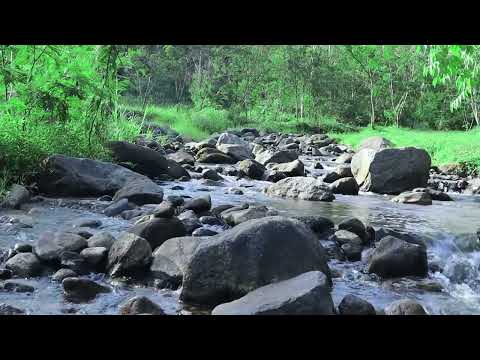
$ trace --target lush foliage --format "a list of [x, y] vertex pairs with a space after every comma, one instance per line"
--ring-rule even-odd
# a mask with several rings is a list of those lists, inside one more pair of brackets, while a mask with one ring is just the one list
[[101, 158], [106, 156], [103, 146], [106, 140], [117, 138], [131, 138], [138, 133], [138, 125], [125, 121], [118, 107], [118, 99], [121, 92], [127, 86], [126, 80], [119, 77], [117, 73], [119, 66], [128, 67], [131, 55], [127, 49], [119, 46], [25, 46], [1, 45], [0, 50], [0, 166], [3, 171], [2, 178], [12, 178], [27, 174], [37, 168], [43, 158], [54, 153]]

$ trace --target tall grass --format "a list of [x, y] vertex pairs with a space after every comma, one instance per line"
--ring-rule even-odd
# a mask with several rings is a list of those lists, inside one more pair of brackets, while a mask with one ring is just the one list
[[388, 139], [397, 147], [403, 147], [412, 146], [425, 149], [430, 155], [432, 159], [432, 164], [436, 165], [451, 164], [451, 163], [464, 164], [470, 167], [480, 168], [480, 129], [475, 129], [468, 131], [443, 131], [419, 130], [390, 127], [383, 127], [374, 129], [367, 128], [355, 133], [329, 133], [340, 142], [356, 147], [365, 139], [372, 136], [382, 136]]

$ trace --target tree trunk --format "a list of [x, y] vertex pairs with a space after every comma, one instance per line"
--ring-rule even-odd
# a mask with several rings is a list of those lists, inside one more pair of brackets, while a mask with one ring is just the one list
[[374, 128], [375, 118], [374, 100], [373, 91], [373, 83], [371, 80], [370, 93], [371, 113], [370, 125], [372, 129]]

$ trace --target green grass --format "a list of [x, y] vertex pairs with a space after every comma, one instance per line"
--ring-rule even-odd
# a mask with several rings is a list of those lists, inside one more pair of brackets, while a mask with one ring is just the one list
[[365, 139], [372, 136], [383, 136], [392, 142], [397, 147], [413, 146], [425, 149], [431, 156], [433, 165], [455, 164], [463, 164], [470, 167], [480, 168], [480, 129], [476, 129], [469, 131], [440, 131], [418, 130], [390, 127], [381, 127], [374, 129], [366, 128], [354, 133], [330, 133], [330, 136], [336, 139], [341, 143], [348, 144], [355, 148]]
[[355, 131], [355, 127], [339, 123], [337, 120], [331, 117], [321, 117], [318, 119], [305, 118], [300, 120], [289, 114], [270, 114], [257, 111], [250, 112], [247, 117], [243, 114], [235, 113], [230, 111], [207, 108], [199, 110], [186, 106], [147, 106], [143, 112], [142, 107], [137, 105], [124, 105], [123, 108], [130, 116], [138, 121], [153, 121], [159, 124], [168, 126], [182, 134], [190, 137], [195, 140], [201, 140], [206, 138], [211, 134], [233, 129], [249, 127], [261, 130], [267, 130], [286, 133], [305, 133], [314, 132], [318, 127], [325, 131], [333, 131], [337, 132], [348, 131]]
[[46, 157], [55, 154], [63, 154], [68, 156], [83, 157], [105, 160], [110, 159], [110, 154], [104, 145], [107, 140], [133, 140], [140, 132], [140, 125], [125, 118], [110, 119], [106, 123], [106, 127], [102, 132], [104, 136], [92, 135], [90, 143], [88, 139], [88, 124], [83, 120], [70, 121], [66, 122], [26, 121], [21, 116], [13, 116], [6, 113], [0, 115], [0, 123], [0, 197], [11, 183], [16, 182], [22, 183], [24, 179], [38, 170], [41, 163]]

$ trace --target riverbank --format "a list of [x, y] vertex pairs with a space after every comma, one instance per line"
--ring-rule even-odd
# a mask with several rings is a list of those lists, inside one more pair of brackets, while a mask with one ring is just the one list
[[[331, 118], [324, 118], [316, 121], [311, 119], [300, 120], [286, 117], [275, 119], [271, 116], [265, 116], [260, 120], [233, 119], [226, 111], [209, 108], [199, 111], [186, 107], [167, 106], [163, 107], [148, 106], [143, 113], [140, 106], [126, 106], [125, 109], [131, 113], [162, 125], [167, 125], [181, 134], [188, 136], [195, 140], [203, 140], [212, 134], [240, 127], [252, 127], [262, 130], [277, 131], [283, 133], [298, 133], [307, 132], [318, 127], [340, 143], [350, 145], [355, 148], [365, 139], [374, 136], [381, 136], [391, 141], [395, 147], [402, 147], [413, 146], [425, 149], [430, 155], [432, 159], [432, 165], [438, 166], [450, 164], [463, 164], [469, 171], [480, 168], [480, 129], [475, 129], [468, 131], [446, 131], [424, 130], [390, 127], [384, 127], [357, 129], [349, 125], [342, 124]], [[263, 116], [257, 113], [258, 117]]]

